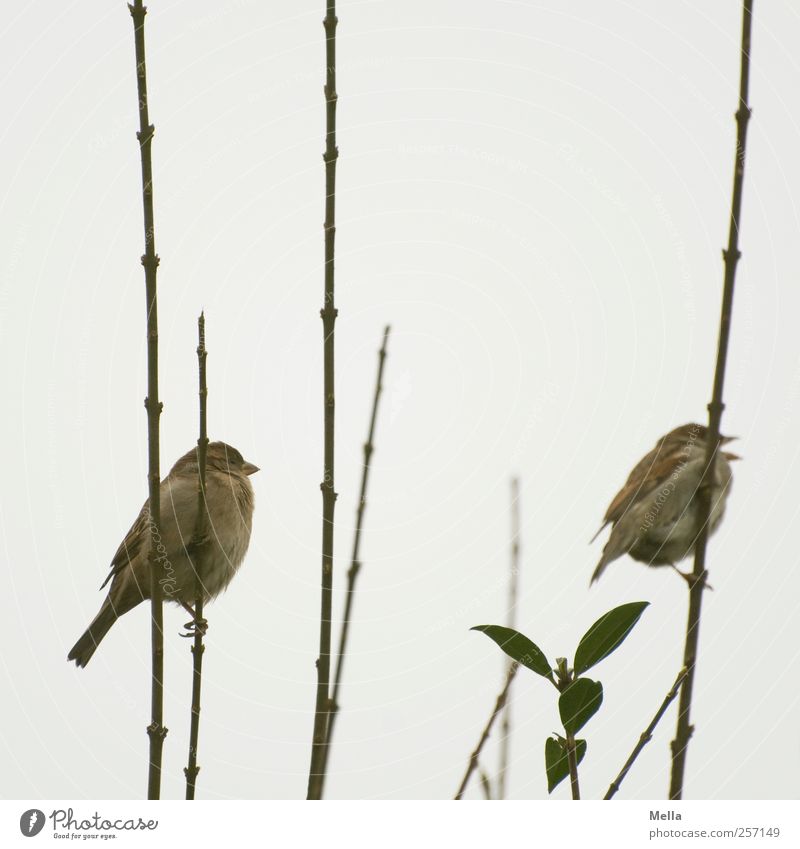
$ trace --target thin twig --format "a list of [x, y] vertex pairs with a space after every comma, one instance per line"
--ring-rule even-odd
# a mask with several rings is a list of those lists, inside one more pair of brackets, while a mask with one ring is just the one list
[[323, 760], [327, 735], [327, 723], [330, 706], [330, 668], [334, 535], [334, 513], [336, 497], [334, 482], [334, 420], [335, 414], [334, 329], [337, 312], [334, 303], [335, 195], [336, 165], [338, 150], [336, 143], [336, 28], [338, 21], [335, 12], [335, 0], [327, 0], [327, 12], [323, 24], [326, 35], [326, 83], [324, 91], [326, 103], [326, 146], [323, 158], [325, 163], [326, 191], [324, 233], [325, 249], [324, 305], [321, 311], [324, 339], [324, 476], [321, 485], [323, 505], [320, 647], [317, 663], [317, 681], [314, 724], [307, 799], [321, 799], [323, 779]]
[[682, 684], [687, 675], [688, 671], [685, 667], [678, 675], [672, 687], [666, 696], [662, 704], [645, 730], [641, 735], [631, 754], [604, 796], [604, 800], [610, 800], [618, 791], [622, 783], [638, 756], [650, 740], [656, 727], [671, 703], [675, 699]]
[[193, 628], [194, 638], [191, 649], [193, 657], [193, 677], [188, 764], [184, 771], [186, 778], [186, 800], [194, 800], [197, 776], [200, 768], [197, 764], [197, 757], [201, 704], [202, 660], [204, 649], [203, 638], [206, 632], [206, 625], [203, 615], [204, 585], [202, 580], [200, 559], [204, 541], [208, 534], [208, 514], [206, 498], [206, 462], [209, 440], [207, 434], [207, 373], [206, 366], [207, 352], [205, 344], [205, 320], [202, 311], [198, 321], [198, 354], [199, 436], [197, 443], [198, 475], [198, 511], [191, 545], [195, 579], [195, 595]]
[[[509, 607], [507, 621], [507, 627], [516, 629], [516, 615], [517, 609], [520, 563], [520, 486], [518, 477], [511, 480], [511, 546], [509, 596]], [[511, 705], [509, 701], [504, 708], [501, 729], [499, 768], [497, 780], [497, 798], [503, 801], [506, 797], [506, 790], [509, 759], [509, 749], [511, 729]]]
[[454, 799], [460, 801], [473, 773], [477, 768], [480, 755], [484, 745], [488, 739], [494, 723], [506, 703], [510, 688], [519, 667], [514, 661], [509, 668], [504, 686], [497, 698], [492, 712], [475, 749], [469, 759], [466, 770]]
[[580, 800], [580, 791], [579, 786], [576, 741], [573, 734], [567, 733], [566, 740], [566, 746], [569, 772], [571, 784], [572, 800]]
[[366, 496], [372, 455], [374, 451], [374, 438], [379, 402], [383, 387], [382, 381], [390, 329], [387, 325], [384, 330], [382, 345], [378, 353], [378, 366], [367, 440], [363, 445], [364, 458], [359, 498], [357, 507], [351, 563], [347, 576], [348, 580], [336, 668], [331, 695], [327, 734], [322, 761], [322, 786], [320, 794], [324, 791], [324, 783], [327, 772], [327, 765], [333, 733], [339, 710], [339, 693], [350, 626], [356, 581], [362, 566], [360, 555], [360, 543], [366, 505], [367, 501]]
[[163, 744], [167, 731], [163, 724], [163, 596], [161, 580], [164, 572], [159, 559], [160, 531], [160, 471], [159, 424], [162, 405], [159, 400], [158, 370], [157, 271], [159, 259], [155, 251], [152, 165], [151, 149], [154, 129], [149, 120], [145, 54], [144, 21], [146, 9], [140, 0], [136, 0], [129, 8], [134, 24], [136, 67], [140, 128], [137, 137], [140, 146], [145, 252], [141, 259], [145, 272], [147, 319], [147, 352], [148, 374], [146, 406], [148, 418], [148, 471], [149, 513], [151, 536], [150, 561], [151, 634], [152, 656], [151, 722], [147, 729], [149, 742], [148, 799], [160, 799], [160, 793]]
[[753, 0], [744, 0], [743, 7], [740, 86], [738, 107], [736, 113], [737, 135], [728, 246], [723, 252], [725, 270], [716, 367], [712, 399], [708, 406], [709, 419], [704, 480], [708, 482], [699, 489], [698, 514], [702, 519], [696, 545], [693, 573], [694, 579], [690, 586], [688, 620], [683, 664], [688, 671], [681, 690], [676, 733], [671, 745], [672, 763], [669, 796], [671, 800], [682, 799], [687, 748], [694, 729], [690, 721], [690, 713], [697, 656], [702, 599], [707, 573], [705, 562], [708, 533], [708, 518], [711, 512], [711, 483], [713, 479], [716, 453], [719, 449], [721, 416], [724, 409], [723, 392], [732, 313], [736, 267], [741, 254], [738, 248], [748, 121], [751, 113], [748, 103], [749, 75]]
[[481, 785], [485, 800], [492, 801], [491, 786], [490, 781], [488, 776], [484, 770], [480, 770], [479, 777]]

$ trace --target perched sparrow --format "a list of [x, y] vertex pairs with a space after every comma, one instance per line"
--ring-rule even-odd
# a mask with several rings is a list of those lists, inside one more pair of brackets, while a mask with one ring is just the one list
[[[705, 466], [707, 428], [698, 424], [686, 424], [675, 429], [660, 439], [655, 447], [634, 467], [624, 486], [612, 501], [605, 515], [603, 524], [593, 539], [611, 522], [612, 529], [601, 558], [591, 578], [591, 583], [597, 581], [609, 563], [627, 553], [634, 559], [652, 566], [668, 565], [673, 566], [691, 554], [700, 528], [698, 490]], [[711, 487], [709, 536], [715, 531], [721, 522], [732, 480], [732, 472], [729, 461], [739, 459], [734, 453], [720, 452], [716, 457]], [[732, 441], [736, 437], [721, 437], [721, 445]]]
[[213, 599], [227, 587], [245, 556], [251, 535], [254, 495], [248, 476], [258, 471], [258, 467], [246, 461], [236, 449], [222, 442], [213, 442], [208, 445], [206, 468], [206, 493], [208, 516], [205, 537], [198, 541], [194, 537], [198, 507], [198, 473], [197, 448], [192, 449], [178, 460], [160, 486], [160, 529], [151, 521], [148, 500], [111, 561], [111, 570], [101, 589], [111, 580], [111, 586], [98, 614], [67, 656], [80, 667], [86, 666], [102, 639], [119, 617], [150, 597], [150, 555], [152, 538], [156, 535], [163, 574], [161, 581], [165, 599], [187, 606], [194, 601], [195, 589], [194, 560], [198, 564], [204, 589], [204, 600]]

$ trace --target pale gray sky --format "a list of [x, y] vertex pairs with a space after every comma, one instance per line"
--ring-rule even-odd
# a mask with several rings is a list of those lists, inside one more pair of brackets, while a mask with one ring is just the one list
[[[705, 416], [712, 378], [731, 186], [741, 13], [740, 2], [487, 2], [363, 0], [339, 3], [339, 185], [337, 223], [337, 617], [341, 606], [377, 350], [384, 323], [393, 324], [348, 666], [327, 791], [331, 798], [440, 798], [452, 796], [501, 684], [503, 656], [471, 625], [505, 621], [509, 538], [508, 477], [522, 477], [523, 547], [519, 625], [551, 657], [572, 653], [583, 630], [612, 605], [642, 599], [653, 602], [625, 646], [596, 669], [606, 703], [585, 729], [589, 750], [580, 772], [585, 796], [600, 798], [681, 667], [686, 589], [674, 575], [621, 559], [590, 592], [588, 582], [603, 543], [587, 544], [632, 464], [669, 428]], [[4, 20], [0, 299], [6, 457], [0, 511], [6, 589], [0, 610], [5, 798], [140, 798], [145, 790], [149, 696], [148, 612], [144, 605], [118, 622], [86, 671], [66, 664], [66, 652], [97, 610], [108, 562], [146, 495], [145, 311], [132, 23], [124, 2], [25, 3]], [[198, 795], [202, 798], [295, 798], [305, 796], [318, 640], [322, 436], [323, 2], [153, 2], [147, 20], [159, 272], [163, 470], [196, 440], [195, 320], [202, 307], [207, 315], [211, 436], [231, 442], [261, 467], [251, 552], [230, 591], [209, 608]], [[709, 548], [712, 592], [705, 599], [686, 792], [687, 798], [797, 798], [799, 789], [797, 559], [800, 380], [797, 187], [800, 183], [798, 9], [787, 1], [755, 4], [752, 104], [741, 249], [723, 429], [742, 438], [726, 521]], [[543, 740], [559, 726], [554, 690], [524, 670], [515, 686], [510, 796], [544, 799]], [[182, 797], [189, 717], [190, 652], [178, 633], [186, 615], [167, 611], [165, 797]], [[620, 798], [664, 798], [674, 708], [624, 784]], [[485, 763], [496, 768], [496, 738]]]

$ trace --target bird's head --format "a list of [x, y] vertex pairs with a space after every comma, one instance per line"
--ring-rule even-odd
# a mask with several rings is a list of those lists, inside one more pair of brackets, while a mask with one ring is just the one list
[[232, 446], [220, 441], [210, 442], [207, 451], [206, 464], [208, 468], [227, 473], [241, 474], [249, 476], [259, 471], [259, 467], [245, 460], [240, 452]]
[[[206, 469], [225, 473], [249, 476], [259, 471], [259, 467], [245, 460], [240, 452], [232, 446], [220, 441], [209, 443], [206, 454]], [[191, 473], [198, 474], [198, 462], [197, 447], [195, 446], [175, 463], [170, 472], [171, 477], [181, 474]]]

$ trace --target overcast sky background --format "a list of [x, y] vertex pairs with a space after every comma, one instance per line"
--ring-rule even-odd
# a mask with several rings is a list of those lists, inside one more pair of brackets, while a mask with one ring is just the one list
[[[741, 17], [739, 1], [683, 2], [366, 0], [339, 3], [339, 160], [337, 211], [336, 619], [340, 617], [376, 359], [383, 324], [392, 323], [347, 672], [326, 790], [329, 798], [451, 798], [501, 685], [504, 656], [471, 625], [506, 621], [509, 549], [509, 478], [522, 478], [522, 572], [518, 624], [551, 658], [572, 654], [580, 636], [605, 610], [630, 600], [652, 602], [624, 647], [592, 672], [605, 686], [605, 703], [584, 730], [589, 749], [580, 774], [585, 797], [601, 798], [681, 667], [687, 599], [678, 577], [622, 558], [591, 591], [588, 583], [603, 543], [587, 544], [632, 465], [670, 428], [705, 416], [712, 381], [731, 190]], [[85, 671], [66, 663], [67, 651], [97, 611], [108, 562], [146, 497], [145, 310], [133, 26], [123, 1], [19, 4], [4, 21], [0, 67], [3, 83], [0, 334], [5, 458], [0, 511], [4, 589], [0, 606], [4, 798], [126, 798], [145, 794], [150, 660], [148, 610], [144, 604], [117, 623]], [[146, 30], [154, 163], [159, 292], [162, 473], [196, 441], [196, 317], [203, 308], [207, 319], [210, 430], [260, 466], [251, 550], [230, 590], [208, 609], [198, 798], [301, 798], [306, 792], [318, 641], [322, 452], [323, 146], [324, 4], [152, 0]], [[798, 435], [800, 428], [798, 61], [800, 9], [778, 1], [756, 3], [744, 213], [723, 430], [741, 437], [727, 519], [709, 547], [712, 592], [705, 596], [686, 798], [796, 798], [800, 789], [798, 714]], [[560, 726], [553, 688], [523, 669], [514, 687], [511, 798], [546, 798], [543, 740]], [[177, 636], [186, 614], [167, 610], [164, 797], [182, 798], [188, 734], [191, 661], [188, 642]], [[619, 798], [665, 798], [674, 706], [624, 784]], [[483, 766], [496, 771], [496, 733]]]

